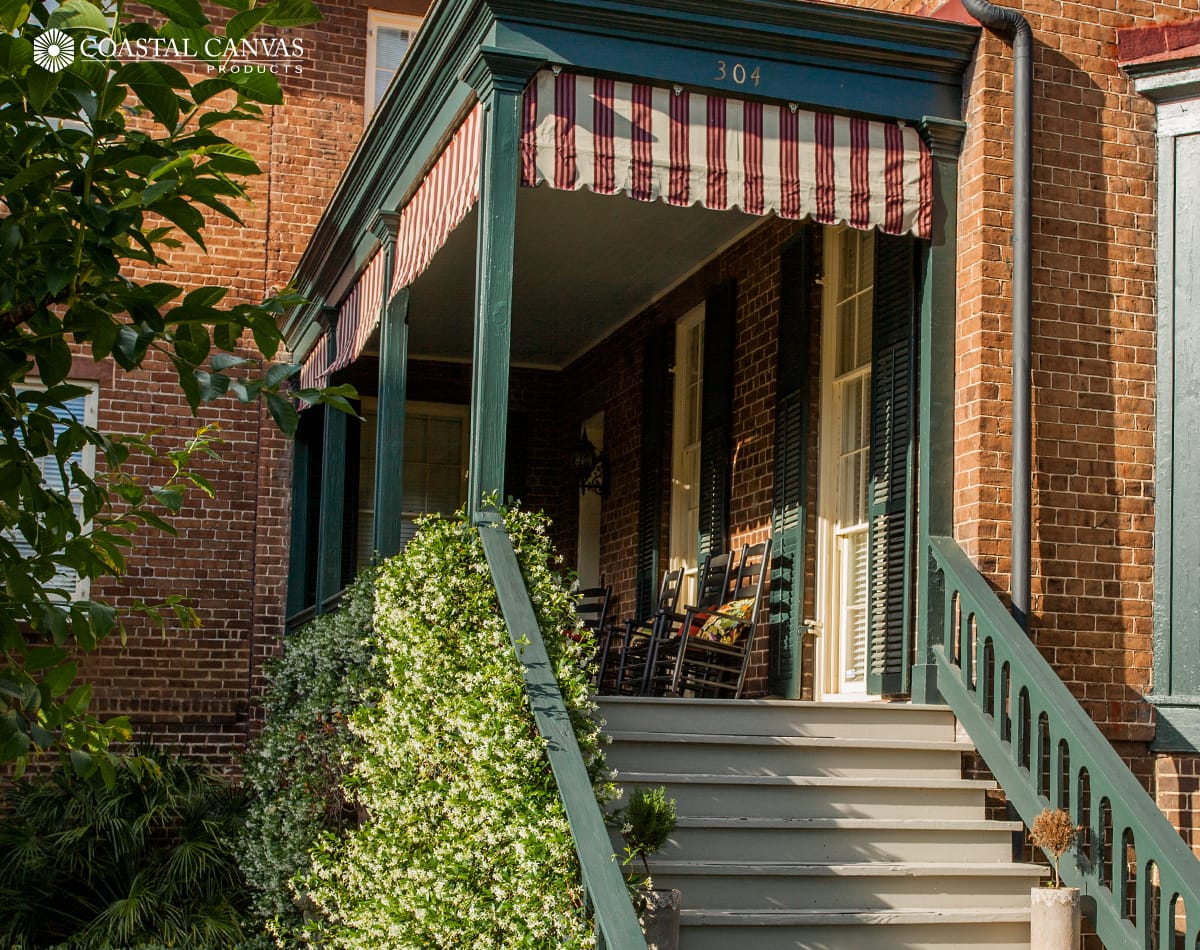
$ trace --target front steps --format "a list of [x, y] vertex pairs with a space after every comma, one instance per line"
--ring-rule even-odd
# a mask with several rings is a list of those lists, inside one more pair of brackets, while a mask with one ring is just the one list
[[655, 887], [678, 887], [683, 893], [681, 950], [951, 950], [1012, 950], [1029, 947], [1029, 892], [1045, 874], [1040, 866], [1011, 863], [1012, 835], [1021, 824], [984, 820], [984, 793], [993, 783], [961, 779], [961, 756], [969, 747], [956, 740], [953, 715], [943, 707], [872, 703], [820, 704], [766, 700], [701, 700], [600, 697], [601, 715], [613, 740], [608, 759], [622, 787], [665, 785], [680, 817], [669, 844], [650, 863]]

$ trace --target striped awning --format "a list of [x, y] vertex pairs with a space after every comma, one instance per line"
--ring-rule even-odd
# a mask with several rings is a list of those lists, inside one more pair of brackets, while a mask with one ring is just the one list
[[453, 231], [477, 202], [479, 194], [480, 142], [482, 107], [478, 102], [461, 124], [401, 212], [397, 241], [396, 267], [390, 296], [413, 282], [425, 269]]
[[902, 124], [807, 111], [794, 107], [576, 74], [548, 69], [539, 72], [525, 92], [522, 115], [521, 176], [523, 186], [545, 183], [564, 190], [587, 188], [604, 195], [623, 192], [638, 200], [721, 209], [739, 208], [749, 214], [775, 213], [784, 218], [812, 217], [819, 222], [928, 237], [932, 227], [931, 155], [915, 129]]
[[[328, 333], [323, 333], [318, 339], [301, 364], [300, 379], [300, 388], [305, 389], [318, 388], [324, 386], [328, 375], [328, 368], [330, 357], [330, 347], [331, 341]], [[302, 408], [308, 404], [302, 403]]]
[[336, 346], [334, 359], [326, 372], [327, 376], [352, 364], [362, 353], [370, 337], [380, 324], [385, 288], [386, 255], [381, 247], [359, 276], [352, 289], [340, 306], [336, 326]]

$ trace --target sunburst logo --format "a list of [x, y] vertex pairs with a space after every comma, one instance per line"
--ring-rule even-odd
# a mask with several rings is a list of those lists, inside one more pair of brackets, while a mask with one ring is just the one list
[[55, 73], [67, 68], [75, 60], [75, 48], [73, 40], [59, 29], [48, 29], [33, 40], [33, 57], [35, 64], [50, 72]]

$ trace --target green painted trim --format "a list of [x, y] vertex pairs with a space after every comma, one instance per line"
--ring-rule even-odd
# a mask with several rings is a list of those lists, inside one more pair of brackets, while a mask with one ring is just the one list
[[527, 699], [544, 743], [578, 856], [584, 887], [595, 919], [600, 945], [617, 950], [643, 950], [646, 946], [599, 807], [542, 636], [511, 541], [499, 516], [488, 511], [475, 517], [509, 635], [524, 679]]
[[770, 586], [768, 684], [771, 693], [793, 699], [801, 698], [804, 637], [804, 606], [807, 586], [806, 555], [809, 478], [808, 465], [810, 447], [809, 398], [812, 379], [810, 349], [812, 342], [809, 295], [812, 289], [811, 245], [813, 225], [807, 225], [783, 248], [780, 257], [780, 295], [776, 379], [772, 528], [773, 552]]
[[348, 414], [325, 406], [322, 474], [317, 571], [316, 605], [319, 613], [325, 612], [324, 605], [341, 591], [343, 576], [343, 534], [345, 526], [345, 508], [346, 474], [345, 457], [348, 438]]
[[[346, 455], [348, 439], [348, 414], [324, 405], [324, 430], [322, 442], [322, 457], [316, 588], [316, 608], [318, 613], [326, 612], [326, 604], [342, 590], [343, 558], [343, 534], [345, 529]], [[328, 309], [323, 312], [327, 320], [331, 343], [328, 355], [331, 365], [336, 359], [336, 343], [337, 311]]]
[[[1064, 883], [1081, 888], [1085, 909], [1108, 950], [1143, 950], [1151, 946], [1151, 926], [1174, 929], [1174, 914], [1163, 913], [1157, 922], [1151, 908], [1147, 872], [1152, 862], [1157, 872], [1162, 909], [1173, 908], [1173, 897], [1180, 894], [1186, 907], [1200, 907], [1200, 861], [1192, 852], [958, 545], [950, 537], [932, 537], [924, 551], [943, 578], [942, 599], [928, 608], [941, 613], [948, 638], [933, 648], [940, 690], [1024, 822], [1030, 826], [1045, 807], [1068, 807], [1074, 825], [1087, 821], [1090, 850], [1075, 849], [1059, 862]], [[1128, 917], [1129, 871], [1124, 844], [1127, 833], [1136, 849], [1137, 883], [1135, 898], [1136, 931]], [[1110, 804], [1113, 881], [1103, 881], [1106, 833], [1100, 805], [1105, 799]], [[1184, 945], [1194, 947], [1200, 939], [1200, 915], [1188, 914]], [[1082, 770], [1088, 773], [1089, 815], [1083, 815], [1080, 795]], [[1044, 715], [1048, 724], [1044, 741], [1037, 725]], [[1048, 782], [1042, 781], [1042, 761], [1048, 762]], [[1165, 946], [1170, 939], [1162, 935], [1157, 945]], [[1059, 754], [1066, 747], [1066, 767]], [[1068, 771], [1066, 789], [1061, 778]]]
[[379, 558], [387, 558], [399, 553], [402, 548], [402, 515], [405, 412], [407, 389], [408, 306], [409, 298], [408, 290], [403, 288], [390, 303], [385, 305], [381, 323], [376, 447], [374, 549]]
[[312, 489], [309, 479], [309, 454], [311, 450], [307, 440], [297, 437], [293, 441], [291, 517], [290, 521], [288, 582], [286, 604], [286, 616], [291, 617], [302, 611], [306, 606], [305, 578], [307, 573], [307, 553], [310, 528], [308, 513], [309, 494]]
[[519, 163], [520, 110], [523, 88], [541, 63], [487, 48], [481, 50], [467, 71], [484, 105], [476, 270], [476, 298], [468, 476], [468, 512], [477, 514], [485, 496], [503, 496], [508, 416], [514, 254]]
[[1162, 696], [1152, 694], [1144, 698], [1155, 707], [1156, 717], [1155, 736], [1150, 747], [1154, 752], [1171, 752], [1194, 753], [1200, 752], [1200, 697]]
[[921, 127], [934, 159], [934, 200], [933, 233], [925, 254], [920, 303], [918, 438], [917, 571], [917, 606], [916, 641], [911, 678], [911, 695], [914, 702], [940, 703], [933, 649], [944, 641], [943, 619], [936, 605], [941, 603], [941, 573], [932, 570], [927, 554], [931, 535], [951, 536], [953, 532], [955, 336], [957, 331], [957, 208], [958, 158], [966, 128], [963, 122], [928, 118]]

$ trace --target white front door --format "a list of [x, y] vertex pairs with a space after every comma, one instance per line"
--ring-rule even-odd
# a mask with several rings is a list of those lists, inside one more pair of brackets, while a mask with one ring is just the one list
[[828, 227], [825, 232], [823, 296], [817, 560], [818, 695], [824, 698], [865, 698], [868, 656], [869, 539], [868, 516], [874, 254], [873, 233]]

